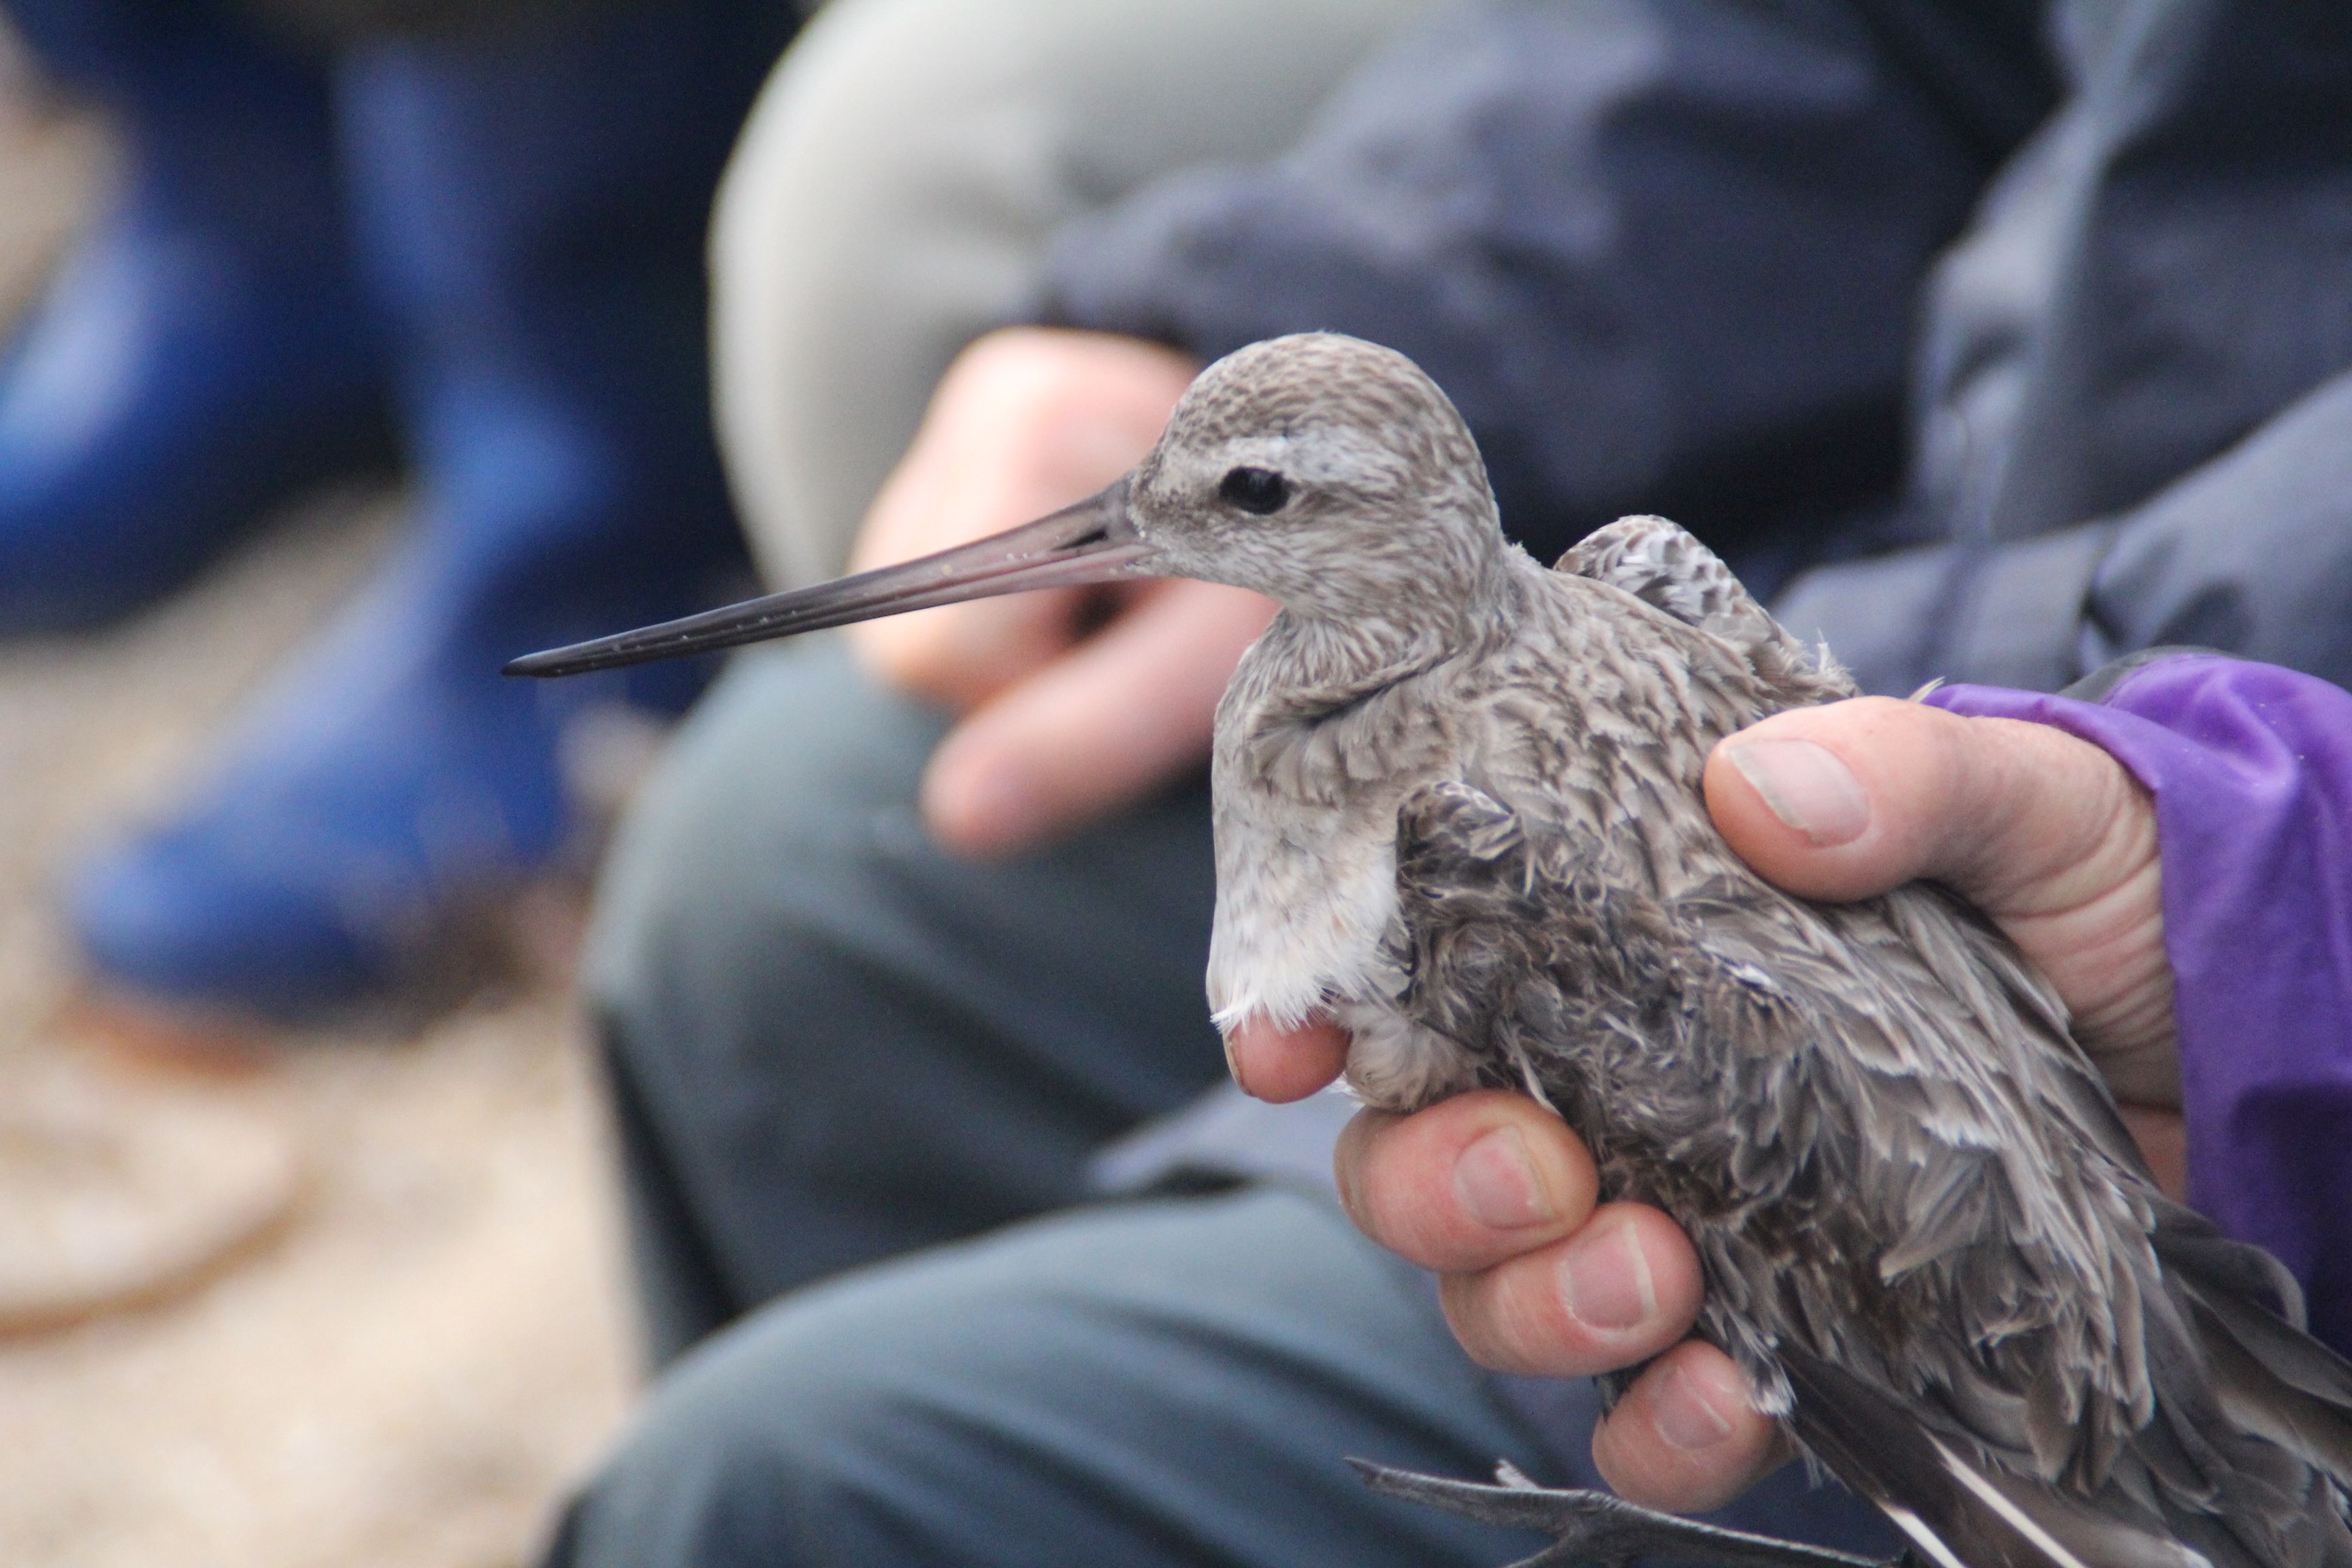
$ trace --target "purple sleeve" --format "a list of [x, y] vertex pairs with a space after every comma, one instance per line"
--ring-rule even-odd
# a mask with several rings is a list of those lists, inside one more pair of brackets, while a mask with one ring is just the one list
[[2175, 973], [2192, 1202], [2235, 1237], [2268, 1247], [2305, 1283], [2315, 1331], [2338, 1349], [2352, 1352], [2352, 694], [2323, 680], [2257, 663], [2213, 656], [2176, 656], [2132, 670], [2097, 704], [1996, 688], [1960, 686], [1938, 689], [1928, 701], [1963, 715], [2007, 717], [2053, 725], [2105, 748], [2155, 796], [2162, 861], [2166, 944]]

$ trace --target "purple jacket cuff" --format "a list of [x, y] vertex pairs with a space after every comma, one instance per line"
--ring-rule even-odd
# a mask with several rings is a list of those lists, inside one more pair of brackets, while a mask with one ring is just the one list
[[2175, 972], [2191, 1201], [2233, 1236], [2268, 1247], [2305, 1283], [2314, 1331], [2339, 1350], [2352, 1352], [2352, 695], [2327, 682], [2266, 665], [2215, 656], [2181, 655], [2132, 670], [2097, 704], [1996, 688], [1959, 686], [1938, 689], [1927, 700], [1961, 715], [2005, 717], [2049, 724], [2103, 747], [2155, 796], [2162, 864], [2166, 945]]

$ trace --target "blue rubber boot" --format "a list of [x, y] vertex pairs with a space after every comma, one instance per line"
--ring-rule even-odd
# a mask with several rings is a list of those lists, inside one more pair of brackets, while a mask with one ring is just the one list
[[199, 5], [118, 0], [8, 0], [12, 18], [60, 81], [108, 106], [123, 133], [127, 167], [115, 205], [77, 248], [0, 356], [0, 637], [89, 626], [134, 609], [185, 580], [242, 527], [307, 487], [383, 452], [383, 376], [378, 340], [349, 267], [326, 82], [313, 64], [231, 33]]
[[235, 735], [215, 780], [176, 821], [88, 868], [72, 892], [79, 933], [104, 984], [183, 1011], [307, 1021], [428, 987], [446, 972], [473, 917], [546, 866], [575, 831], [557, 759], [567, 724], [596, 704], [626, 701], [674, 711], [689, 700], [709, 671], [683, 667], [557, 686], [502, 679], [499, 666], [515, 653], [717, 603], [749, 575], [709, 429], [701, 256], [709, 200], [742, 112], [785, 38], [776, 5], [656, 0], [637, 6], [585, 8], [584, 19], [470, 40], [382, 44], [352, 58], [341, 80], [364, 264], [399, 323], [404, 416], [424, 491], [416, 531], [342, 624], [285, 674]]

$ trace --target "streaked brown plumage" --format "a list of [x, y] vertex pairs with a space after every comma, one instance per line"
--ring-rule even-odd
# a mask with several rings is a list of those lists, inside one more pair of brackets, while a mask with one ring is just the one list
[[[1688, 1228], [1707, 1273], [1701, 1331], [1736, 1357], [1810, 1452], [1903, 1524], [1923, 1561], [2095, 1568], [2352, 1568], [2352, 1368], [2302, 1333], [2292, 1279], [2158, 1193], [2047, 986], [1974, 911], [1926, 885], [1835, 908], [1781, 895], [1728, 852], [1700, 801], [1699, 773], [1715, 742], [1772, 711], [1851, 694], [1843, 673], [1789, 637], [1697, 542], [1660, 519], [1628, 519], [1595, 534], [1549, 572], [1504, 542], [1474, 443], [1444, 395], [1402, 356], [1353, 340], [1318, 334], [1254, 345], [1204, 372], [1143, 464], [1095, 500], [964, 552], [523, 662], [544, 674], [740, 641], [1023, 586], [1139, 574], [1186, 575], [1267, 592], [1285, 608], [1235, 675], [1218, 716], [1214, 769], [1221, 889], [1209, 989], [1221, 1022], [1334, 1014], [1356, 1033], [1349, 1081], [1370, 1103], [1407, 1110], [1476, 1083], [1521, 1087], [1551, 1103], [1594, 1149], [1609, 1193], [1658, 1203]], [[1490, 1515], [1527, 1516], [1536, 1495], [1389, 1478], [1381, 1483]], [[1543, 1517], [1572, 1532], [1591, 1510], [1573, 1500]], [[1729, 1550], [1685, 1539], [1677, 1556]]]

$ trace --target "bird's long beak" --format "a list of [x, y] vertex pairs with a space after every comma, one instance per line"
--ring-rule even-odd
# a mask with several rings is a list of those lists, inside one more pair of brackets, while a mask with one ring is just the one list
[[997, 535], [922, 558], [603, 638], [523, 656], [503, 667], [507, 676], [564, 676], [717, 650], [924, 608], [1034, 589], [1083, 585], [1148, 574], [1148, 550], [1133, 528], [1126, 505], [1129, 482], [1123, 478], [1094, 497]]

